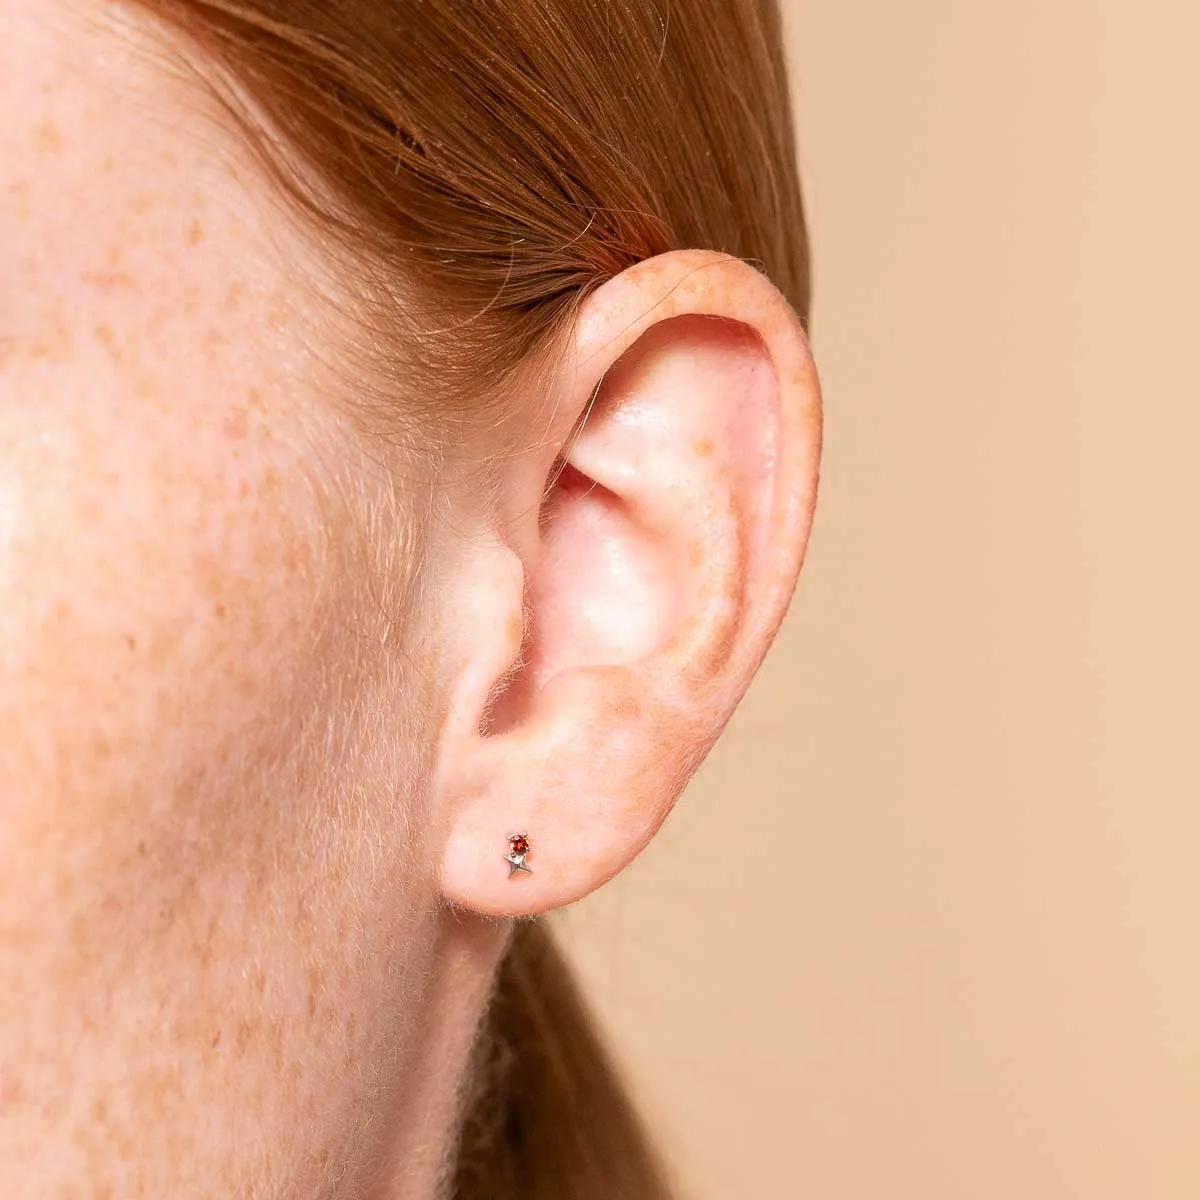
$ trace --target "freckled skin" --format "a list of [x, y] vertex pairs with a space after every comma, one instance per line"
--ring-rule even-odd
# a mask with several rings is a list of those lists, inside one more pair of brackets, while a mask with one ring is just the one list
[[[399, 687], [379, 658], [378, 605], [359, 579], [363, 486], [343, 487], [337, 465], [356, 460], [342, 420], [310, 375], [303, 245], [285, 227], [231, 140], [224, 144], [139, 53], [135, 27], [119, 34], [78, 20], [79, 6], [50, 0], [0, 0], [0, 279], [0, 916], [0, 1195], [7, 1200], [60, 1197], [353, 1196], [380, 1151], [362, 1128], [400, 1129], [392, 1149], [407, 1157], [413, 1197], [431, 1194], [439, 1140], [427, 1133], [451, 1111], [456, 1062], [480, 997], [463, 981], [444, 993], [431, 872], [416, 842], [433, 708], [416, 708], [370, 756], [372, 771], [347, 772], [369, 730], [354, 715], [381, 711], [377, 689]], [[410, 1108], [427, 1121], [419, 1148], [402, 1140]], [[375, 1072], [385, 1048], [394, 1071]]]

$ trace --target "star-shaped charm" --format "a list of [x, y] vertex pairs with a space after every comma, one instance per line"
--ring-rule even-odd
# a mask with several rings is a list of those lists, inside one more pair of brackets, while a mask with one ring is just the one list
[[509, 864], [510, 872], [509, 878], [519, 871], [523, 871], [527, 873], [532, 873], [531, 868], [525, 864], [525, 854], [518, 855], [511, 853], [505, 857], [505, 861]]

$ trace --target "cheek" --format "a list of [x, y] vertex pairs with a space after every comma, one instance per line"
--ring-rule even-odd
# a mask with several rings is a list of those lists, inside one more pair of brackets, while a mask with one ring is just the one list
[[[349, 953], [366, 886], [343, 884], [362, 838], [320, 757], [350, 737], [339, 725], [339, 688], [353, 689], [356, 592], [342, 547], [351, 526], [323, 469], [338, 453], [320, 405], [300, 400], [295, 364], [261, 343], [277, 321], [271, 297], [283, 288], [237, 220], [221, 211], [190, 211], [187, 191], [155, 201], [111, 178], [91, 214], [88, 193], [43, 170], [37, 177], [42, 228], [25, 227], [30, 272], [6, 293], [17, 338], [0, 347], [0, 980], [0, 1158], [29, 1185], [24, 1194], [59, 1194], [67, 1180], [126, 1178], [125, 1170], [146, 1173], [145, 1194], [168, 1194], [203, 1154], [212, 1194], [237, 1194], [236, 1180], [304, 1113], [325, 1114], [316, 1099], [322, 1073], [351, 1052], [344, 1014], [358, 1012], [371, 979]], [[205, 242], [146, 235], [145, 228], [202, 220]], [[69, 190], [75, 234], [58, 237], [50, 189]], [[248, 202], [211, 180], [209, 205], [239, 212]], [[140, 233], [104, 215], [138, 211]], [[124, 257], [118, 269], [96, 273], [116, 246]], [[168, 183], [162, 163], [136, 176]], [[256, 1114], [253, 1136], [237, 1125], [247, 1108]]]
[[[56, 382], [3, 407], [0, 434], [0, 979], [0, 1155], [8, 1133], [53, 1147], [59, 1134], [74, 1147], [61, 1162], [110, 1164], [114, 1146], [164, 1178], [197, 1148], [242, 1179], [271, 1137], [282, 1148], [301, 1121], [313, 1146], [340, 1117], [334, 1079], [350, 1094], [354, 1064], [367, 1064], [389, 957], [362, 932], [378, 927], [419, 960], [427, 900], [405, 848], [369, 806], [377, 790], [356, 768], [359, 733], [343, 712], [360, 679], [364, 622], [346, 546], [353, 523], [335, 504], [305, 430], [255, 403], [228, 404], [215, 381], [164, 399], [117, 386], [88, 389], [89, 366], [60, 364]], [[418, 749], [409, 744], [386, 751], [400, 771], [417, 762]], [[263, 1135], [247, 1138], [236, 1122], [248, 1105]], [[149, 1153], [136, 1132], [154, 1120], [160, 1149]], [[381, 860], [373, 837], [384, 837], [395, 852]], [[213, 1125], [197, 1140], [193, 1112]]]
[[200, 787], [224, 770], [245, 768], [231, 757], [233, 746], [254, 746], [263, 753], [306, 698], [303, 676], [323, 573], [322, 524], [298, 464], [273, 448], [265, 424], [252, 445], [225, 438], [219, 412], [211, 419], [189, 404], [153, 406], [142, 399], [90, 391], [77, 379], [54, 398], [44, 392], [21, 412], [11, 408], [0, 426], [0, 507], [4, 524], [0, 597], [0, 721], [8, 732], [0, 751], [6, 820], [22, 824], [24, 845], [73, 838], [95, 827], [98, 805], [107, 823], [158, 809], [179, 786]]
[[[109, 1071], [104, 1056], [128, 1052], [155, 1029], [174, 1051], [136, 1085], [144, 1099], [183, 1088], [192, 1047], [246, 1049], [259, 1036], [244, 1026], [222, 1031], [222, 1001], [237, 1001], [229, 979], [245, 973], [253, 990], [265, 987], [271, 954], [246, 955], [254, 908], [278, 912], [277, 872], [304, 816], [269, 805], [275, 789], [301, 772], [302, 731], [320, 706], [328, 661], [321, 637], [323, 593], [330, 587], [320, 515], [300, 466], [264, 431], [231, 442], [218, 415], [211, 421], [191, 405], [153, 407], [140, 398], [87, 390], [81, 377], [55, 397], [41, 394], [23, 428], [9, 407], [0, 439], [0, 908], [0, 974], [18, 983], [0, 993], [0, 1067], [34, 1106], [70, 1104], [54, 1078], [66, 1053], [80, 1095]], [[126, 1062], [118, 1095], [137, 1074]]]

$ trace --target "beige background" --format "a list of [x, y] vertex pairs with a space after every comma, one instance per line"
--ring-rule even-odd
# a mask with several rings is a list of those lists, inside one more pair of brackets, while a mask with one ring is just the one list
[[803, 164], [816, 248], [815, 341], [827, 389], [828, 455], [815, 539], [792, 617], [765, 673], [710, 763], [643, 862], [566, 919], [578, 960], [695, 1200], [1065, 1197], [1194, 1200], [1200, 1196], [1200, 632], [1200, 563], [1199, 233], [1200, 8], [1187, 0], [1005, 0], [792, 0], [787, 4]]

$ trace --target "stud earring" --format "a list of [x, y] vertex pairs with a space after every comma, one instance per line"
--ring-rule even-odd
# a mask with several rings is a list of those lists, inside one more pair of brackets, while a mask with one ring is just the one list
[[509, 851], [504, 857], [510, 868], [509, 878], [511, 879], [517, 872], [522, 871], [532, 873], [531, 868], [527, 866], [525, 860], [530, 851], [530, 841], [525, 833], [510, 835], [508, 839]]

